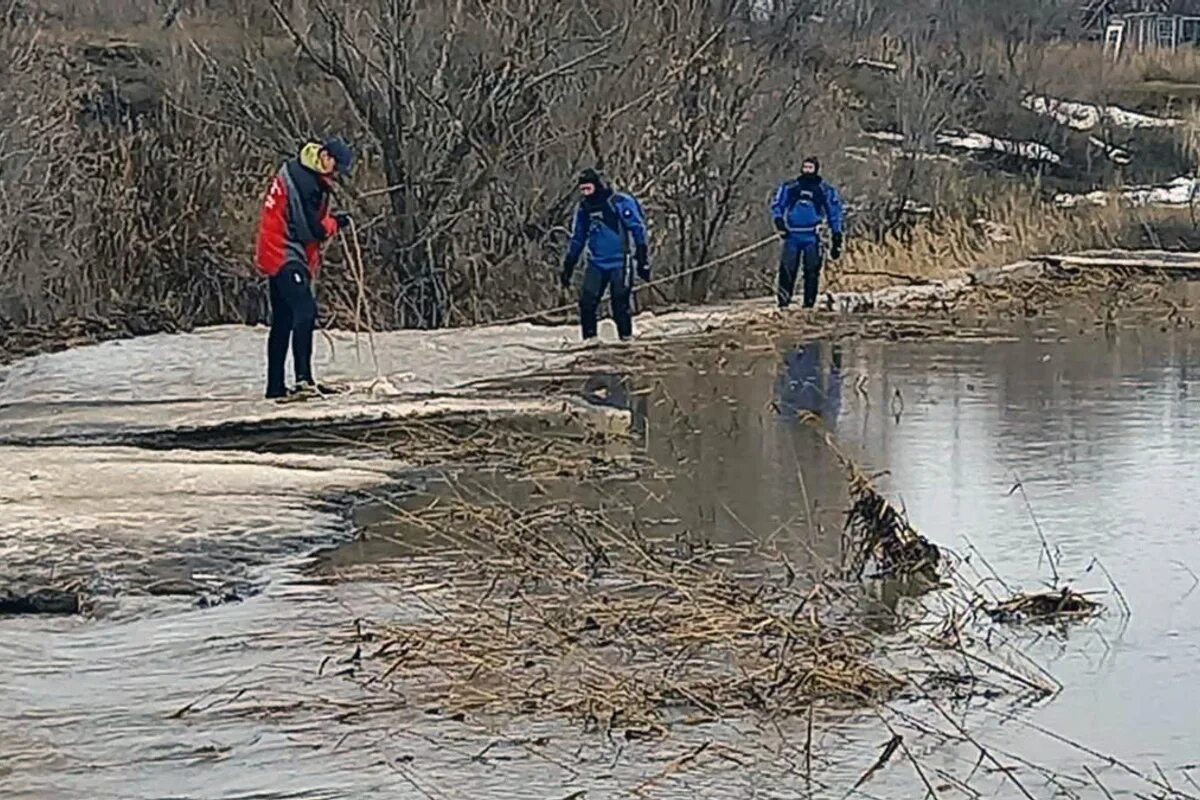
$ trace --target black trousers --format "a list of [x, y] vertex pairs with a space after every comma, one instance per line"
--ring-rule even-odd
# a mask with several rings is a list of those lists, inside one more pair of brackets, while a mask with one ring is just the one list
[[606, 291], [610, 291], [610, 299], [613, 319], [617, 327], [619, 337], [623, 340], [631, 338], [632, 334], [631, 295], [632, 291], [632, 270], [628, 261], [622, 269], [600, 270], [589, 264], [585, 270], [579, 303], [582, 338], [588, 340], [597, 336], [597, 316], [600, 303]]
[[271, 324], [268, 340], [267, 397], [283, 397], [286, 393], [284, 371], [290, 343], [292, 354], [296, 384], [313, 382], [311, 363], [314, 332], [317, 314], [317, 304], [312, 291], [309, 273], [305, 265], [290, 262], [268, 282], [271, 313]]
[[796, 243], [785, 240], [781, 254], [779, 268], [777, 295], [778, 304], [781, 309], [790, 306], [801, 265], [803, 268], [803, 307], [810, 308], [814, 305], [818, 294], [820, 273], [822, 266], [822, 249], [820, 241]]

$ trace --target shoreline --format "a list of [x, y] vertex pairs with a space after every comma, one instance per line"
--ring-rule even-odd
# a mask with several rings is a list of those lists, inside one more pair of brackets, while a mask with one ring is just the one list
[[302, 403], [264, 402], [260, 385], [265, 332], [260, 326], [215, 325], [185, 333], [162, 333], [44, 353], [0, 367], [0, 444], [139, 444], [158, 448], [189, 441], [203, 447], [205, 440], [253, 435], [284, 435], [295, 429], [396, 423], [459, 414], [494, 416], [544, 415], [563, 398], [535, 397], [517, 387], [524, 377], [571, 374], [600, 363], [636, 365], [642, 355], [744, 334], [834, 333], [866, 338], [957, 335], [964, 317], [1020, 319], [1038, 313], [1030, 304], [1048, 306], [1079, 296], [1119, 274], [1109, 267], [1073, 269], [1034, 260], [1023, 260], [1003, 267], [978, 269], [957, 278], [920, 285], [892, 285], [867, 292], [824, 293], [814, 309], [777, 309], [772, 298], [762, 297], [657, 314], [650, 310], [636, 316], [634, 341], [618, 345], [612, 320], [602, 320], [597, 344], [581, 344], [576, 324], [552, 326], [526, 322], [424, 331], [411, 329], [362, 335], [346, 331], [323, 331], [316, 341], [315, 364], [322, 379], [346, 384], [349, 392]]
[[[197, 326], [181, 325], [150, 309], [120, 309], [109, 316], [71, 317], [52, 324], [34, 324], [0, 329], [0, 371], [28, 359], [79, 348], [158, 335], [195, 333], [226, 327], [265, 328], [262, 324], [225, 323]], [[1002, 267], [982, 268], [948, 280], [931, 280], [922, 284], [894, 283], [874, 290], [831, 293], [825, 291], [819, 296], [818, 309], [852, 313], [875, 307], [885, 307], [896, 296], [912, 293], [916, 296], [931, 294], [942, 296], [970, 285], [977, 280], [991, 280], [1000, 275], [1010, 276], [1037, 266], [1033, 261], [1022, 261]], [[754, 297], [720, 301], [700, 306], [673, 304], [662, 312], [646, 311], [635, 316], [635, 341], [638, 321], [674, 313], [695, 313], [710, 308], [714, 313], [746, 306], [772, 303], [771, 295], [761, 295]], [[429, 332], [443, 335], [449, 332], [530, 325], [537, 328], [560, 327], [553, 323], [532, 322], [544, 313], [536, 311], [526, 315], [525, 321], [490, 323], [439, 329]], [[318, 328], [318, 334], [347, 333], [343, 330]], [[383, 329], [373, 333], [381, 334], [413, 329]], [[571, 320], [567, 325], [575, 326], [574, 315], [568, 315]]]

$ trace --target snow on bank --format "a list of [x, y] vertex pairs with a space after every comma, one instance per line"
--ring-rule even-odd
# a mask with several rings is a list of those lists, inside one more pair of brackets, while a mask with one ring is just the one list
[[1115, 163], [1122, 166], [1132, 163], [1132, 154], [1123, 148], [1111, 145], [1094, 136], [1088, 136], [1089, 143], [1105, 152], [1106, 157]]
[[1136, 207], [1153, 206], [1189, 206], [1200, 193], [1200, 181], [1194, 178], [1182, 176], [1162, 185], [1134, 186], [1124, 188], [1118, 191], [1099, 190], [1084, 194], [1074, 194], [1064, 193], [1056, 195], [1055, 204], [1066, 209], [1088, 204], [1096, 206], [1104, 206], [1116, 200]]
[[866, 68], [884, 72], [893, 73], [897, 72], [899, 68], [896, 63], [863, 57], [858, 57], [852, 64], [853, 67]]
[[[1010, 140], [978, 132], [941, 132], [934, 139], [938, 145], [960, 150], [976, 152], [993, 152], [1017, 157], [1036, 162], [1058, 164], [1062, 162], [1061, 156], [1047, 146], [1037, 142]], [[905, 140], [904, 134], [886, 131], [869, 131], [863, 133], [864, 137], [900, 146]]]
[[1032, 261], [1021, 261], [1004, 267], [979, 269], [962, 277], [915, 286], [893, 286], [871, 292], [849, 292], [823, 295], [818, 304], [823, 308], [845, 314], [860, 313], [872, 311], [910, 309], [934, 309], [943, 308], [945, 304], [962, 298], [980, 286], [999, 286], [1014, 280], [1022, 280], [1046, 274], [1046, 266]]
[[1061, 163], [1061, 157], [1049, 147], [1036, 142], [1008, 140], [976, 132], [958, 134], [938, 134], [937, 144], [960, 149], [978, 151], [991, 151], [1019, 157], [1027, 160], [1057, 164]]
[[[375, 334], [374, 359], [368, 338], [339, 330], [316, 338], [313, 364], [320, 379], [351, 383], [358, 391], [309, 403], [279, 404], [262, 399], [266, 328], [230, 325], [210, 327], [186, 334], [163, 334], [108, 342], [25, 359], [0, 370], [0, 445], [52, 439], [117, 442], [154, 433], [194, 432], [255, 425], [289, 427], [327, 422], [366, 422], [477, 409], [491, 413], [531, 413], [526, 398], [483, 397], [470, 391], [477, 382], [565, 367], [575, 358], [580, 346], [577, 326], [542, 326], [524, 323], [435, 331], [400, 330]], [[731, 306], [638, 317], [637, 332], [642, 337], [668, 337], [704, 331], [739, 306]], [[616, 339], [611, 320], [600, 325], [605, 340]]]
[[1169, 128], [1185, 124], [1184, 119], [1158, 117], [1128, 110], [1115, 106], [1102, 106], [1035, 95], [1027, 95], [1022, 102], [1023, 107], [1040, 115], [1051, 117], [1061, 124], [1080, 131], [1089, 131], [1104, 123], [1122, 128]]

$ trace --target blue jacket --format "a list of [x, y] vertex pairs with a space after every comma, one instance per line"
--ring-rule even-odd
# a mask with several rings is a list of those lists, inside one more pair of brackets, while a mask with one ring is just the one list
[[843, 210], [840, 196], [835, 188], [824, 180], [815, 185], [797, 178], [783, 182], [778, 188], [771, 205], [771, 214], [776, 226], [786, 228], [788, 242], [794, 245], [810, 245], [820, 241], [819, 228], [823, 220], [827, 222], [832, 232], [840, 235], [843, 231]]
[[599, 270], [605, 271], [625, 269], [629, 252], [628, 241], [631, 237], [636, 248], [647, 247], [647, 235], [644, 216], [639, 203], [631, 195], [614, 192], [596, 208], [585, 200], [579, 203], [575, 215], [567, 256], [568, 263], [575, 264], [586, 246], [590, 265]]

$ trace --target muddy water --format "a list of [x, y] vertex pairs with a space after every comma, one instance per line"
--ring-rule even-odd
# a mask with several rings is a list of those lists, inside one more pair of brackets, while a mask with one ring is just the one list
[[[1108, 589], [1094, 558], [1110, 571], [1133, 611], [1126, 624], [1111, 616], [1084, 629], [1025, 633], [1024, 647], [1066, 687], [1058, 696], [1002, 724], [1003, 702], [971, 710], [970, 729], [986, 746], [1077, 777], [1066, 786], [1080, 797], [1103, 797], [1082, 767], [1091, 767], [1110, 791], [1147, 785], [1123, 779], [1118, 769], [1028, 728], [1035, 723], [1154, 775], [1157, 764], [1182, 793], [1192, 790], [1183, 769], [1197, 760], [1200, 731], [1189, 697], [1200, 675], [1200, 547], [1190, 494], [1200, 435], [1192, 375], [1200, 369], [1200, 339], [1184, 333], [1059, 334], [1046, 328], [1022, 332], [1014, 341], [954, 343], [792, 342], [729, 359], [683, 358], [658, 378], [623, 377], [618, 370], [579, 378], [577, 391], [596, 402], [627, 408], [659, 475], [639, 491], [614, 486], [610, 498], [639, 504], [639, 515], [719, 538], [771, 537], [818, 562], [838, 554], [838, 473], [812, 433], [794, 419], [797, 408], [819, 412], [846, 447], [872, 469], [891, 471], [879, 479], [931, 539], [985, 561], [1015, 588], [1036, 589], [1050, 574], [1034, 522], [1041, 527], [1062, 579], [1084, 589]], [[127, 601], [102, 620], [7, 618], [0, 627], [0, 796], [25, 798], [562, 797], [587, 789], [589, 797], [620, 796], [670, 763], [661, 751], [633, 746], [584, 764], [572, 759], [575, 731], [528, 729], [521, 721], [456, 724], [403, 714], [346, 716], [335, 702], [362, 702], [353, 685], [327, 676], [354, 666], [340, 663], [356, 617], [407, 613], [404, 596], [393, 587], [361, 583], [328, 585], [305, 579], [294, 564], [276, 562], [256, 570], [266, 591], [239, 603], [203, 610], [153, 597]], [[655, 783], [654, 796], [803, 797], [809, 790], [783, 769], [731, 770], [701, 765]], [[826, 727], [815, 796], [844, 797], [889, 735], [871, 717]], [[944, 797], [962, 796], [949, 786], [971, 774], [979, 751], [905, 728], [905, 735]], [[913, 768], [897, 760], [862, 787], [859, 796], [907, 798], [926, 794]], [[983, 797], [1021, 796], [1014, 784], [985, 765], [970, 780]], [[1032, 768], [1002, 757], [1034, 797], [1053, 797], [1058, 791]], [[499, 744], [477, 759], [482, 747], [516, 733], [547, 737], [549, 744]], [[286, 541], [286, 531], [246, 530], [241, 545]], [[737, 742], [733, 723], [697, 735]], [[296, 525], [303, 504], [292, 498], [280, 523]], [[361, 549], [340, 554], [346, 561], [389, 554]], [[1029, 502], [1009, 490], [1019, 478]]]

